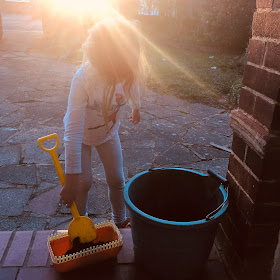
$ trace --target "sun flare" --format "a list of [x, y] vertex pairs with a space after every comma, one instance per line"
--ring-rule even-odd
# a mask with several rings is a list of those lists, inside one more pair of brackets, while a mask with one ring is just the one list
[[110, 0], [52, 0], [52, 5], [54, 9], [61, 12], [62, 13], [74, 13], [77, 15], [87, 13], [91, 13], [96, 14], [100, 16], [110, 16], [113, 12], [114, 1]]

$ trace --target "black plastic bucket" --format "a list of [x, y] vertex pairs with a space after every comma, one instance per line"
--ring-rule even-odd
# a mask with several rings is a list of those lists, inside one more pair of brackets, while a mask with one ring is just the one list
[[130, 211], [131, 217], [131, 227], [134, 246], [135, 259], [136, 263], [142, 265], [155, 275], [165, 279], [190, 279], [198, 275], [203, 269], [206, 263], [212, 247], [219, 221], [226, 210], [228, 206], [228, 194], [223, 185], [227, 185], [226, 180], [212, 171], [208, 171], [210, 175], [207, 175], [189, 170], [180, 168], [167, 168], [165, 169], [154, 169], [149, 171], [145, 171], [135, 176], [126, 184], [124, 193], [126, 205]]

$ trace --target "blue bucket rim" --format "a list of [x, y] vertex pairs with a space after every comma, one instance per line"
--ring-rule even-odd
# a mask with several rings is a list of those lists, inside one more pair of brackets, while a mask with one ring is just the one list
[[223, 206], [210, 218], [212, 219], [206, 219], [206, 218], [210, 213], [203, 219], [194, 221], [184, 222], [179, 222], [166, 220], [154, 217], [142, 211], [133, 204], [129, 197], [128, 192], [130, 186], [133, 181], [144, 174], [158, 170], [181, 170], [207, 177], [205, 174], [195, 171], [183, 168], [156, 168], [152, 170], [153, 171], [147, 170], [139, 173], [132, 177], [125, 185], [124, 191], [124, 195], [125, 201], [128, 207], [141, 216], [149, 220], [166, 225], [183, 226], [187, 226], [200, 225], [211, 222], [212, 221], [220, 217], [226, 210], [228, 206], [228, 194], [222, 184], [220, 185], [219, 190], [222, 192], [224, 200], [223, 202], [219, 207], [223, 204]]

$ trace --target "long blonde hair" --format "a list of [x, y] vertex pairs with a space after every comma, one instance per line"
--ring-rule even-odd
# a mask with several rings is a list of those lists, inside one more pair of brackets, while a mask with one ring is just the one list
[[105, 84], [103, 93], [102, 112], [106, 127], [110, 133], [110, 129], [108, 123], [108, 113], [110, 109], [114, 95], [116, 85], [121, 82], [123, 83], [123, 87], [129, 99], [133, 102], [134, 95], [131, 92], [133, 84], [137, 82], [143, 87], [146, 61], [142, 52], [140, 41], [140, 37], [138, 33], [136, 25], [121, 17], [102, 20], [98, 23], [89, 31], [89, 35], [84, 44], [83, 43], [84, 61], [88, 61], [93, 66], [103, 79]]

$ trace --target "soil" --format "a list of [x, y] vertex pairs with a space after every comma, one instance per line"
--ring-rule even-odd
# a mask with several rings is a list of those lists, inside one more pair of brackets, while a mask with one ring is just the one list
[[94, 242], [94, 241], [86, 243], [81, 243], [79, 237], [76, 237], [73, 241], [73, 245], [71, 249], [70, 249], [64, 254], [66, 255], [76, 253], [88, 248], [92, 247], [93, 246], [98, 246], [106, 244], [108, 242]]

